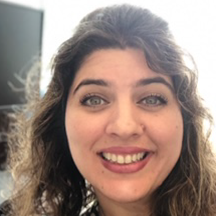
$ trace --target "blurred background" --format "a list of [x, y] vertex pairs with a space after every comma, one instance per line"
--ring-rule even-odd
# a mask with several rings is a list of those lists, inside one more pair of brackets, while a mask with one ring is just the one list
[[[7, 114], [12, 113], [17, 105], [21, 107], [26, 101], [24, 94], [25, 90], [25, 82], [26, 76], [32, 69], [38, 72], [38, 79], [40, 79], [40, 92], [42, 96], [45, 92], [51, 76], [50, 65], [50, 61], [53, 55], [61, 43], [72, 35], [74, 29], [83, 16], [98, 7], [112, 4], [129, 3], [150, 9], [153, 12], [167, 20], [174, 35], [178, 43], [184, 48], [191, 53], [195, 60], [199, 71], [199, 90], [206, 103], [216, 120], [216, 103], [215, 99], [216, 89], [216, 12], [216, 1], [214, 0], [156, 0], [100, 0], [60, 0], [0, 0], [0, 171], [0, 203], [7, 197], [10, 192], [12, 183], [10, 173], [7, 172], [5, 162], [7, 150], [7, 142], [6, 135], [8, 128], [8, 123]], [[216, 147], [216, 136], [214, 131], [212, 138]], [[40, 61], [40, 67], [37, 66]]]

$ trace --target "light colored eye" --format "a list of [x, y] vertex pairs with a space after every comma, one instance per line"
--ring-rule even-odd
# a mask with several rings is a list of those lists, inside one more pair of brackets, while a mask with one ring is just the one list
[[148, 96], [144, 98], [140, 101], [140, 103], [148, 106], [158, 106], [166, 104], [167, 102], [162, 96], [156, 95], [151, 95], [149, 96]]
[[147, 97], [144, 101], [145, 103], [151, 105], [155, 105], [160, 104], [160, 102], [158, 98], [154, 97]]
[[105, 104], [108, 103], [107, 101], [102, 98], [98, 96], [88, 96], [84, 98], [81, 102], [82, 105], [88, 106], [92, 106], [92, 107], [96, 106], [100, 106]]

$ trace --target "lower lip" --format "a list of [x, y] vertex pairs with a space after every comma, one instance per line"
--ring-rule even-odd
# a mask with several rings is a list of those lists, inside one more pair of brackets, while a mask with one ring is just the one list
[[116, 173], [124, 174], [129, 173], [134, 173], [139, 171], [145, 167], [149, 161], [152, 155], [152, 153], [149, 153], [146, 157], [146, 158], [140, 161], [134, 163], [128, 164], [122, 164], [112, 163], [106, 160], [102, 159], [101, 158], [103, 166], [110, 171]]

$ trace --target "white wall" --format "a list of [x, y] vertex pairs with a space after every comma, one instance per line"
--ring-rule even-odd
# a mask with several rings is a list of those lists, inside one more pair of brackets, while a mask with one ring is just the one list
[[125, 1], [119, 0], [99, 1], [93, 0], [89, 1], [83, 0], [76, 1], [72, 0], [44, 0], [45, 18], [45, 22], [43, 44], [43, 60], [45, 68], [43, 69], [47, 69], [48, 63], [51, 57], [59, 45], [72, 34], [73, 29], [84, 15], [96, 8], [105, 5], [126, 2], [142, 6], [150, 9], [167, 20], [170, 24], [170, 26], [178, 42], [193, 55], [197, 63], [200, 74], [199, 85], [201, 93], [206, 100], [208, 104], [214, 112], [215, 117], [216, 115], [216, 103], [214, 99], [213, 93], [216, 93], [216, 87], [215, 83], [216, 79], [216, 69], [215, 65], [216, 57], [216, 15], [215, 11], [216, 7], [216, 0], [210, 0], [206, 1], [202, 0], [162, 0], [164, 1], [156, 0], [123, 0]]
[[[9, 2], [13, 2], [22, 4], [36, 8], [41, 8], [45, 10], [42, 54], [43, 70], [42, 88], [45, 89], [50, 78], [49, 63], [58, 46], [66, 39], [70, 37], [74, 28], [82, 17], [94, 9], [101, 6], [118, 3], [130, 3], [142, 6], [148, 8], [168, 21], [171, 29], [180, 45], [187, 49], [194, 57], [199, 69], [199, 89], [201, 94], [212, 111], [216, 120], [216, 102], [215, 98], [216, 88], [216, 69], [215, 65], [216, 59], [216, 15], [215, 11], [216, 7], [216, 0], [133, 0], [102, 0], [104, 1], [92, 0], [89, 1], [85, 0], [3, 0]], [[216, 134], [214, 139], [216, 140]]]

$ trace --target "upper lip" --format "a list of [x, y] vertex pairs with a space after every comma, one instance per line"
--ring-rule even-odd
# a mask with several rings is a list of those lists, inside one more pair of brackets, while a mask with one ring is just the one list
[[142, 152], [153, 152], [150, 150], [145, 148], [137, 147], [108, 147], [110, 148], [105, 148], [100, 150], [98, 153], [106, 153], [121, 154], [125, 155], [126, 154], [134, 154]]

